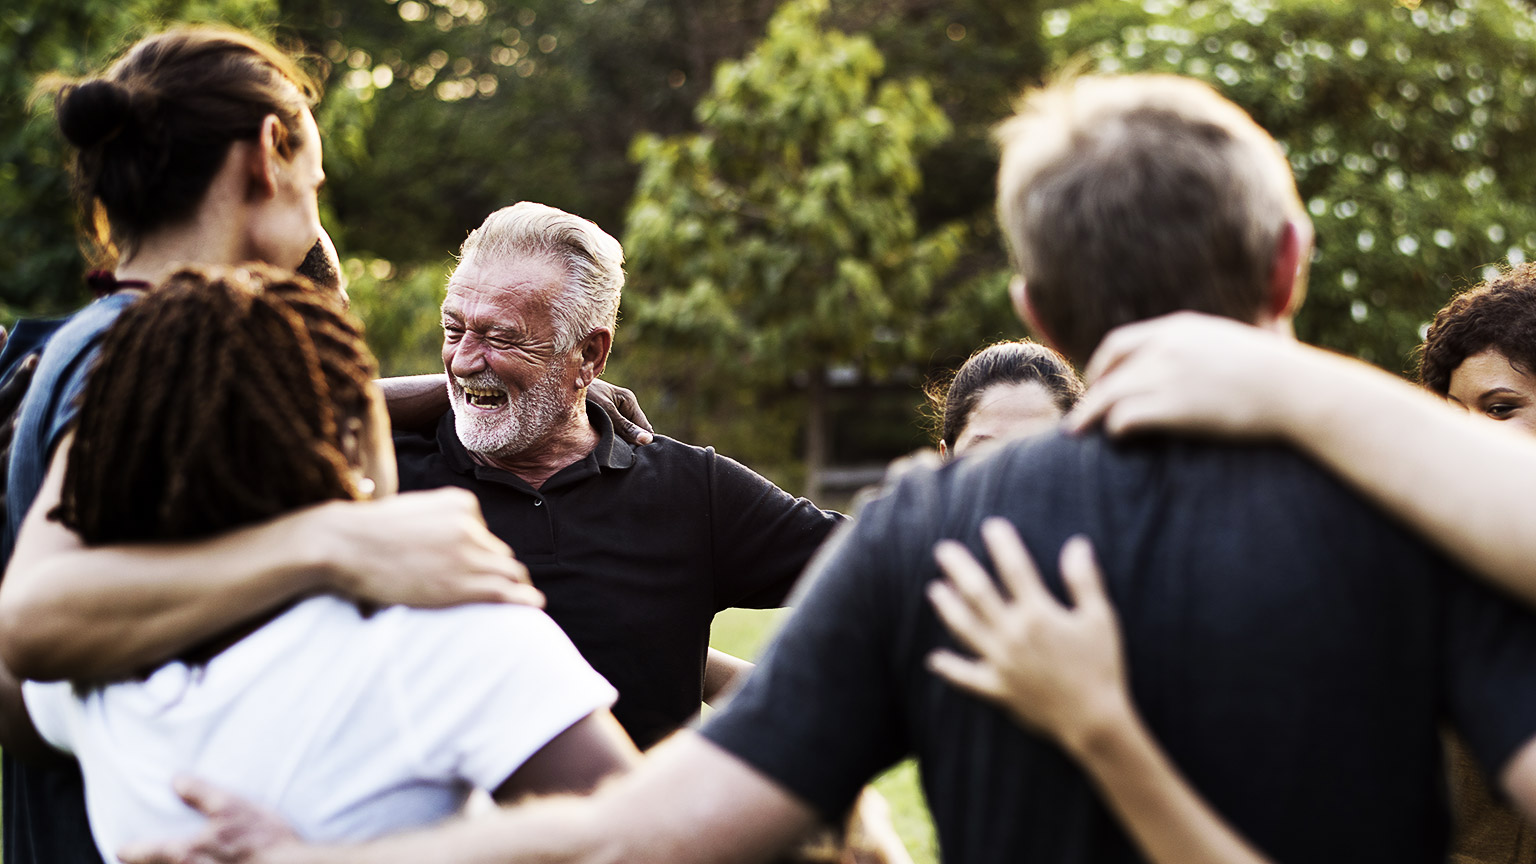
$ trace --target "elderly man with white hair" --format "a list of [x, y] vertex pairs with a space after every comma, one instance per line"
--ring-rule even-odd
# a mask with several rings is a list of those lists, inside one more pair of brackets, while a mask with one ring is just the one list
[[711, 619], [721, 608], [780, 606], [809, 558], [842, 517], [790, 495], [728, 457], [660, 436], [644, 447], [633, 447], [615, 435], [610, 417], [587, 403], [586, 390], [604, 369], [614, 335], [623, 279], [621, 244], [588, 220], [539, 204], [524, 202], [496, 211], [465, 241], [442, 307], [443, 355], [452, 407], [431, 435], [403, 434], [396, 438], [402, 489], [460, 486], [476, 493], [490, 529], [511, 546], [548, 598], [548, 611], [593, 664], [621, 693], [614, 713], [640, 746], [648, 747], [686, 722], [737, 668], [730, 657], [707, 650]]

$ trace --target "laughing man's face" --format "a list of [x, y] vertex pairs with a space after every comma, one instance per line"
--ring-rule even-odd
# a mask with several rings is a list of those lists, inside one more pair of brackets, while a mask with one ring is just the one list
[[550, 307], [562, 290], [565, 273], [560, 265], [539, 257], [522, 257], [481, 262], [473, 257], [461, 262], [450, 281], [442, 312], [444, 335], [442, 355], [459, 438], [469, 451], [495, 458], [509, 458], [534, 447], [579, 408], [576, 379], [580, 364], [571, 351], [563, 349]]

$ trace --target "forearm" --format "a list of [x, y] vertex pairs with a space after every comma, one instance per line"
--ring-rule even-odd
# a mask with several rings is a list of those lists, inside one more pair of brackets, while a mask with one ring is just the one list
[[1265, 864], [1269, 860], [1256, 851], [1189, 786], [1147, 731], [1129, 705], [1116, 719], [1070, 749], [1144, 855], [1155, 864]]
[[303, 522], [313, 511], [304, 512], [211, 540], [191, 544], [82, 548], [58, 552], [36, 562], [15, 561], [0, 591], [0, 659], [21, 677], [37, 680], [110, 680], [162, 661], [232, 626], [301, 595], [322, 589], [328, 583], [323, 542]]
[[445, 374], [429, 374], [378, 379], [377, 383], [383, 392], [392, 427], [398, 430], [422, 429], [432, 424], [449, 409]]
[[413, 833], [397, 835], [359, 847], [285, 847], [261, 858], [262, 864], [418, 864], [425, 861], [448, 861], [458, 864], [602, 864], [628, 860], [603, 837], [604, 833], [580, 799], [546, 799]]
[[705, 703], [715, 707], [720, 699], [742, 683], [755, 667], [755, 664], [710, 647], [707, 657], [703, 687], [703, 698]]
[[1530, 602], [1536, 602], [1536, 506], [1528, 478], [1536, 475], [1536, 447], [1527, 437], [1493, 423], [1454, 410], [1422, 390], [1365, 364], [1317, 351], [1307, 351], [1298, 374], [1279, 378], [1278, 400], [1294, 408], [1284, 428], [1286, 438], [1467, 567]]

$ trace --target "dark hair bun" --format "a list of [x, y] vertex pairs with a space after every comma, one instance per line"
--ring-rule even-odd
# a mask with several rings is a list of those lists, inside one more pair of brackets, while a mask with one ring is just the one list
[[60, 95], [57, 107], [57, 117], [60, 128], [67, 140], [76, 147], [83, 149], [94, 147], [117, 135], [132, 118], [133, 101], [130, 93], [117, 83], [102, 79], [94, 79], [64, 90]]

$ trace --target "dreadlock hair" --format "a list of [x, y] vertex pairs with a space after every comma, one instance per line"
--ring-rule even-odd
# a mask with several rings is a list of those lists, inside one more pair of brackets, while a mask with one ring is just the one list
[[50, 515], [77, 532], [87, 544], [186, 539], [209, 536], [325, 500], [363, 497], [353, 483], [345, 439], [368, 415], [376, 366], [363, 341], [360, 325], [343, 311], [339, 297], [292, 273], [257, 265], [239, 268], [183, 269], [124, 311], [105, 336], [100, 356], [84, 392], [59, 506]]

